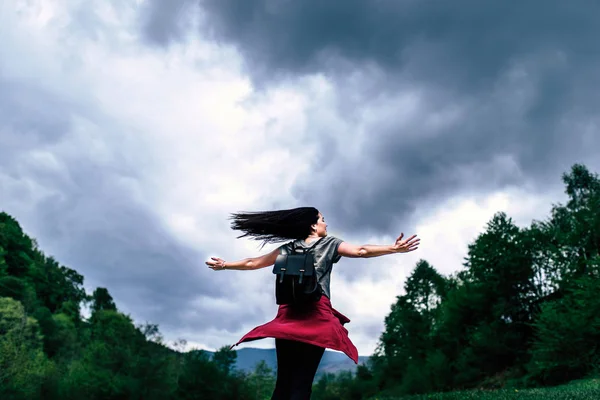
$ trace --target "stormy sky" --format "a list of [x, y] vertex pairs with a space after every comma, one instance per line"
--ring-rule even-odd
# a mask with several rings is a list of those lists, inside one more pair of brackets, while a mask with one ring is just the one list
[[[353, 320], [347, 327], [362, 356], [374, 352], [384, 319], [417, 259], [424, 258], [446, 275], [459, 270], [469, 244], [496, 211], [505, 211], [522, 226], [547, 215], [552, 204], [564, 200], [560, 175], [578, 162], [600, 173], [600, 90], [599, 3], [591, 0], [565, 1], [385, 0], [305, 1], [277, 0], [12, 0], [0, 4], [0, 209], [14, 215], [45, 252], [84, 275], [88, 292], [99, 286], [107, 287], [121, 309], [139, 322], [157, 323], [168, 341], [185, 338], [191, 346], [212, 349], [231, 344], [253, 327], [274, 318], [275, 310], [271, 269], [249, 272], [212, 272], [203, 263], [210, 255], [230, 260], [262, 254], [257, 242], [237, 240], [227, 221], [230, 212], [313, 205], [323, 211], [331, 234], [353, 243], [390, 243], [400, 232], [419, 234], [423, 244], [417, 253], [365, 260], [343, 260], [335, 266], [332, 282], [332, 305]], [[271, 339], [249, 343], [249, 347], [274, 347]]]

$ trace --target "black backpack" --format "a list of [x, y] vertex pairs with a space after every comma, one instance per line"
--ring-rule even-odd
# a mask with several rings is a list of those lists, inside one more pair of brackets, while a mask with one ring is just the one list
[[322, 238], [314, 243], [311, 247], [307, 249], [297, 245], [292, 241], [292, 251], [288, 254], [286, 253], [278, 255], [273, 268], [273, 272], [276, 276], [275, 292], [276, 296], [276, 303], [279, 305], [285, 304], [294, 305], [306, 305], [317, 301], [321, 298], [322, 292], [316, 275], [314, 254], [311, 252]]

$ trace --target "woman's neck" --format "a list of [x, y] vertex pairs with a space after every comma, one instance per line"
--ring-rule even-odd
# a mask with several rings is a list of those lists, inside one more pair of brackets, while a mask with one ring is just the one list
[[319, 236], [315, 234], [314, 235], [310, 235], [306, 238], [303, 240], [308, 243], [309, 243], [315, 240], [319, 239]]

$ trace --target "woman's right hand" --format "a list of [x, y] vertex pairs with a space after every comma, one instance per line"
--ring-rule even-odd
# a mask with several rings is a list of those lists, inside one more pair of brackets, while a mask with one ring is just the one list
[[217, 257], [211, 257], [211, 260], [206, 262], [206, 263], [209, 267], [210, 268], [216, 271], [225, 269], [225, 260], [222, 259]]

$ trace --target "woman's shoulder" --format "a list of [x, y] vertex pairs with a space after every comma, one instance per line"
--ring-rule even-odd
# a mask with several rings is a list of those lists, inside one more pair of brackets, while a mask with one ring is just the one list
[[329, 252], [327, 251], [337, 252], [337, 249], [339, 246], [343, 241], [340, 239], [334, 236], [327, 235], [318, 241], [317, 245], [320, 249], [320, 251], [324, 251]]
[[337, 246], [343, 241], [335, 236], [327, 235], [313, 242], [308, 244], [308, 246], [325, 247], [332, 246]]
[[328, 235], [322, 238], [320, 243], [325, 245], [326, 244], [334, 244], [338, 245], [344, 241], [342, 240], [337, 237], [330, 235]]
[[334, 236], [328, 235], [319, 239], [308, 243], [301, 239], [292, 240], [280, 245], [279, 249], [284, 249], [290, 251], [295, 247], [311, 248], [312, 247], [316, 248], [331, 247], [336, 247], [344, 241]]
[[283, 252], [289, 252], [293, 250], [293, 248], [298, 246], [301, 241], [299, 240], [291, 240], [280, 245], [278, 249], [279, 249], [280, 253]]
[[326, 254], [328, 259], [333, 263], [337, 263], [341, 258], [338, 253], [338, 249], [339, 245], [344, 241], [334, 236], [327, 235], [323, 238], [319, 244], [320, 246], [320, 251], [324, 254]]

